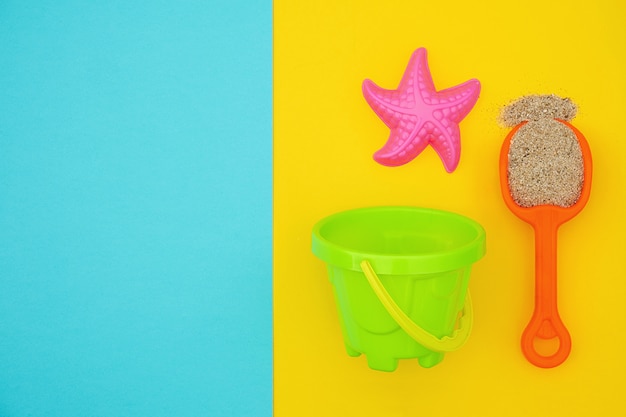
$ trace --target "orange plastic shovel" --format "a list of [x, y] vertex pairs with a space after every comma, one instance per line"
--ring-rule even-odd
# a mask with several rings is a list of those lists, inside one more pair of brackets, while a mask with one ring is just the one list
[[[501, 191], [505, 202], [509, 209], [518, 217], [531, 225], [535, 232], [535, 306], [533, 315], [522, 336], [521, 345], [525, 357], [533, 364], [539, 367], [548, 368], [558, 366], [567, 359], [571, 349], [571, 337], [559, 315], [557, 307], [557, 231], [559, 226], [579, 213], [588, 201], [590, 192], [592, 172], [592, 163], [590, 149], [587, 141], [580, 131], [567, 122], [558, 119], [574, 132], [580, 145], [583, 158], [584, 179], [581, 194], [577, 202], [568, 208], [552, 205], [541, 205], [525, 208], [516, 204], [511, 195], [508, 182], [508, 156], [511, 139], [526, 122], [516, 125], [505, 139], [501, 150], [499, 164]], [[558, 337], [559, 346], [555, 353], [547, 356], [538, 353], [535, 344], [535, 338], [550, 340]]]

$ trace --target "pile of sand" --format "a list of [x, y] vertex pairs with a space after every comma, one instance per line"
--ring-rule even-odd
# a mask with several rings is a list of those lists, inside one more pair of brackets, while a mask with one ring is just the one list
[[578, 107], [569, 99], [563, 99], [553, 95], [546, 96], [526, 96], [512, 103], [503, 109], [500, 119], [501, 123], [509, 127], [524, 122], [528, 122], [518, 130], [511, 139], [508, 157], [508, 182], [512, 198], [519, 206], [528, 207], [547, 204], [565, 207], [571, 206], [577, 202], [582, 191], [584, 169], [582, 152], [575, 134], [568, 126], [554, 119], [570, 121], [575, 115]]

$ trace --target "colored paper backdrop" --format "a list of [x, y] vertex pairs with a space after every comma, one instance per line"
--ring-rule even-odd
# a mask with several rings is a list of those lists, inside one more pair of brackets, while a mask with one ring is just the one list
[[[386, 2], [324, 1], [294, 2], [277, 0], [274, 5], [275, 102], [274, 175], [274, 245], [275, 413], [277, 417], [335, 415], [370, 416], [538, 416], [615, 414], [620, 406], [626, 361], [621, 349], [626, 343], [622, 322], [626, 283], [620, 263], [626, 226], [623, 215], [626, 147], [621, 126], [626, 88], [625, 5], [619, 1], [512, 1], [466, 2], [390, 1]], [[487, 230], [487, 255], [474, 266], [470, 283], [475, 313], [474, 330], [467, 344], [434, 368], [422, 369], [415, 360], [403, 360], [394, 374], [369, 370], [364, 357], [352, 358], [345, 353], [331, 287], [323, 263], [311, 254], [311, 228], [323, 217], [342, 210], [373, 205], [414, 205], [454, 211], [477, 220]], [[520, 337], [533, 309], [533, 230], [506, 209], [499, 190], [498, 153], [508, 131], [495, 122], [501, 107], [521, 95], [551, 93], [573, 98], [581, 110], [572, 123], [586, 135], [593, 153], [594, 177], [588, 207], [559, 231], [559, 311], [574, 340], [571, 355], [559, 368], [544, 370], [527, 363], [520, 350]], [[397, 86], [413, 50], [426, 46], [436, 88], [443, 89], [475, 77], [482, 81], [482, 94], [474, 110], [460, 123], [462, 148], [459, 168], [449, 175], [431, 147], [406, 166], [391, 169], [375, 164], [371, 155], [384, 144], [390, 132], [363, 100], [360, 83], [367, 77], [388, 90]]]
[[271, 231], [271, 55], [271, 1], [111, 1], [92, 2], [66, 1], [3, 1], [0, 7], [0, 416], [269, 416], [272, 412]]

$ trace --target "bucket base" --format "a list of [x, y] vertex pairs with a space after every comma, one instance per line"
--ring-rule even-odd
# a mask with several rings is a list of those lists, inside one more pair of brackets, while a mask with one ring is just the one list
[[[370, 354], [365, 354], [369, 368], [373, 370], [388, 372], [392, 372], [396, 370], [399, 363], [399, 359], [416, 359], [414, 358], [398, 358], [388, 355], [382, 355], [379, 353], [368, 353]], [[446, 354], [438, 352], [432, 352], [417, 358], [419, 365], [424, 368], [429, 368], [433, 367], [441, 362]], [[362, 353], [345, 344], [346, 351], [350, 357], [359, 357]]]

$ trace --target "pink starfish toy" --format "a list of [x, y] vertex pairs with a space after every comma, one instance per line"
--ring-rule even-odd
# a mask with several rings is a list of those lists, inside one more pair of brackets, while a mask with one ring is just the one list
[[365, 99], [374, 111], [391, 130], [387, 143], [374, 154], [374, 159], [382, 165], [391, 166], [399, 166], [409, 162], [422, 152], [430, 144], [439, 155], [447, 172], [456, 170], [460, 156], [460, 133], [458, 124], [472, 109], [478, 98], [480, 90], [479, 80], [472, 79], [460, 85], [436, 92], [428, 66], [426, 56], [426, 49], [420, 48], [413, 53], [397, 90], [386, 90], [378, 86], [368, 79], [363, 82], [362, 88]]

